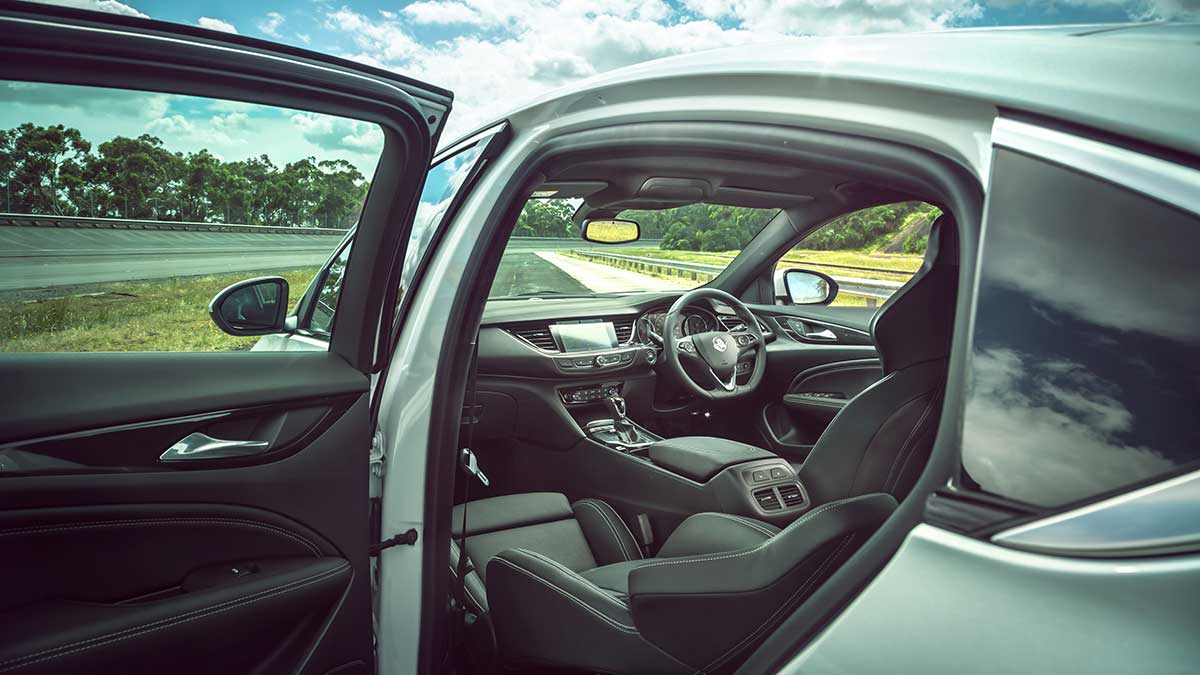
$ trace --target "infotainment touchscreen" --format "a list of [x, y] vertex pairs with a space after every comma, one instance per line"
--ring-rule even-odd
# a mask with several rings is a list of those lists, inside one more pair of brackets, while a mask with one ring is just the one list
[[586, 323], [563, 323], [551, 325], [551, 331], [555, 334], [563, 347], [564, 351], [571, 352], [614, 348], [618, 345], [614, 325], [610, 322], [590, 322]]

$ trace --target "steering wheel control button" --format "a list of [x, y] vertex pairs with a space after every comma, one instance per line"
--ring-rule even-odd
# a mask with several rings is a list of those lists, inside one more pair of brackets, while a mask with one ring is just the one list
[[780, 467], [772, 467], [770, 470], [770, 478], [775, 479], [781, 479], [786, 478], [790, 475], [786, 470]]
[[756, 483], [768, 481], [769, 477], [767, 471], [763, 470], [754, 470], [751, 475], [752, 481]]

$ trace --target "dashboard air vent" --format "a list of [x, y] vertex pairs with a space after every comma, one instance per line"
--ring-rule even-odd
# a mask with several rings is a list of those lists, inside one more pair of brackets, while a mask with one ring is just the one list
[[783, 501], [785, 508], [791, 508], [799, 506], [803, 504], [805, 500], [802, 492], [798, 484], [787, 484], [779, 487], [779, 494]]
[[558, 347], [547, 325], [543, 324], [531, 324], [522, 326], [507, 328], [508, 332], [513, 335], [544, 351], [553, 352], [559, 352]]
[[739, 318], [735, 316], [721, 316], [719, 319], [720, 323], [724, 326], [727, 331], [736, 331], [741, 330], [745, 327], [745, 323]]
[[780, 510], [782, 506], [774, 488], [763, 488], [753, 492], [754, 497], [760, 508], [766, 511], [773, 511]]
[[612, 319], [617, 337], [618, 344], [627, 344], [631, 339], [636, 318], [628, 317], [626, 318], [616, 318]]

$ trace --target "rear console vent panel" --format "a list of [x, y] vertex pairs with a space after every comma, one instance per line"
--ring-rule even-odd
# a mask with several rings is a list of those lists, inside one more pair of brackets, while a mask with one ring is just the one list
[[805, 495], [798, 484], [786, 484], [778, 487], [779, 495], [782, 499], [785, 508], [794, 508], [802, 505], [806, 502]]
[[764, 511], [768, 512], [781, 510], [783, 507], [777, 494], [774, 488], [763, 488], [753, 491], [754, 498], [760, 508]]

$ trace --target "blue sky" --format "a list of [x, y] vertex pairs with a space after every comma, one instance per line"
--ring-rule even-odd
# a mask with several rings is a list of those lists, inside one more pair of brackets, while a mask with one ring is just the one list
[[[422, 0], [415, 2], [387, 2], [379, 0], [189, 0], [46, 0], [58, 3], [208, 27], [305, 47], [380, 66], [454, 90], [457, 99], [443, 140], [454, 138], [544, 92], [608, 70], [659, 57], [710, 48], [766, 42], [788, 36], [837, 35], [935, 30], [940, 28], [1187, 19], [1200, 17], [1200, 0], [1039, 0], [1028, 4], [1011, 0]], [[266, 153], [279, 164], [309, 155], [348, 158], [368, 173], [376, 155], [372, 132], [352, 122], [257, 108], [150, 95], [131, 96], [121, 105], [137, 114], [103, 114], [76, 93], [59, 93], [55, 107], [39, 109], [50, 116], [37, 122], [77, 124], [97, 144], [116, 134], [156, 133], [172, 148], [187, 152], [206, 146], [228, 160]], [[53, 93], [0, 88], [0, 129], [13, 125]]]

